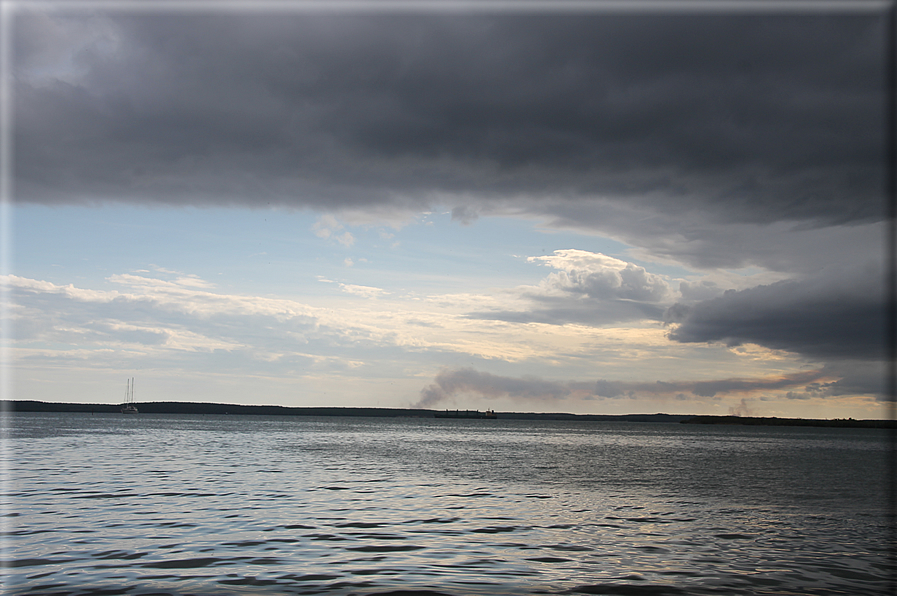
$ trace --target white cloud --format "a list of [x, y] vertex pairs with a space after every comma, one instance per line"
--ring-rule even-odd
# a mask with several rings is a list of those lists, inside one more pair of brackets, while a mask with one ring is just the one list
[[389, 294], [389, 292], [379, 288], [368, 286], [357, 285], [340, 283], [339, 286], [344, 292], [366, 298], [375, 298]]
[[348, 231], [338, 236], [334, 236], [334, 239], [340, 244], [349, 249], [355, 242], [354, 236]]
[[348, 230], [340, 234], [344, 227], [337, 219], [334, 215], [328, 213], [321, 216], [316, 223], [312, 226], [312, 230], [315, 235], [324, 239], [332, 239], [346, 248], [350, 248], [354, 244], [355, 238]]
[[341, 230], [343, 227], [332, 214], [325, 214], [313, 225], [312, 229], [315, 235], [321, 238], [329, 238], [337, 231]]
[[527, 258], [528, 262], [540, 262], [561, 272], [551, 274], [541, 285], [548, 293], [567, 292], [578, 294], [601, 300], [618, 299], [651, 302], [660, 302], [669, 297], [671, 292], [669, 285], [661, 276], [650, 273], [643, 267], [602, 254], [575, 249], [555, 250], [553, 255]]
[[199, 288], [214, 288], [215, 284], [202, 279], [195, 275], [179, 276], [175, 281], [176, 284], [186, 287]]
[[526, 258], [528, 262], [540, 264], [557, 269], [535, 286], [519, 286], [512, 291], [516, 296], [516, 305], [508, 302], [498, 308], [482, 306], [468, 315], [474, 318], [500, 320], [519, 323], [534, 322], [559, 325], [576, 324], [603, 326], [629, 321], [649, 320], [660, 321], [666, 306], [672, 303], [673, 294], [669, 282], [662, 276], [648, 272], [645, 268], [604, 254], [575, 249], [555, 250], [552, 255]]

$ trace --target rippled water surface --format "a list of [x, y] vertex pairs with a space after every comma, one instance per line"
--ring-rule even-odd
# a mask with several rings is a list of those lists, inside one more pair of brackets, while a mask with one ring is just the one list
[[4, 594], [119, 594], [162, 595], [438, 593], [456, 595], [503, 594], [886, 594], [891, 586], [886, 488], [887, 435], [878, 430], [529, 421], [220, 416], [47, 414], [11, 414], [4, 417], [9, 480], [4, 485]]

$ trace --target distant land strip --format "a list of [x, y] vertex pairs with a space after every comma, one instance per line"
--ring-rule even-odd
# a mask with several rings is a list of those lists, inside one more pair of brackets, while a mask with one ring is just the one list
[[[558, 420], [679, 423], [690, 424], [841, 427], [866, 428], [897, 428], [896, 420], [814, 419], [666, 414], [638, 414], [616, 415], [515, 412], [495, 412], [498, 419], [543, 420]], [[434, 418], [437, 413], [445, 410], [402, 408], [339, 407], [290, 407], [274, 405], [244, 405], [190, 402], [142, 402], [137, 404], [141, 414], [245, 415], [290, 416], [349, 416], [395, 418], [399, 417]], [[119, 413], [121, 405], [112, 404], [55, 403], [27, 400], [1, 400], [0, 407], [4, 412], [44, 412]]]
[[859, 428], [886, 428], [897, 429], [897, 421], [893, 420], [851, 419], [809, 419], [766, 417], [718, 416], [700, 415], [688, 417], [680, 422], [687, 424], [706, 424], [717, 425], [721, 424], [734, 425], [790, 426], [842, 427]]
[[[141, 402], [135, 404], [141, 414], [259, 415], [278, 416], [352, 416], [392, 418], [399, 417], [434, 418], [437, 412], [445, 412], [445, 410], [402, 408], [356, 407], [290, 407], [274, 405], [241, 405], [214, 403], [184, 402]], [[498, 412], [495, 417], [505, 419], [582, 420], [603, 421], [658, 422], [678, 422], [693, 417], [690, 415], [649, 414], [613, 415], [593, 415], [562, 413], [532, 413]], [[119, 413], [121, 406], [116, 404], [57, 403], [26, 400], [0, 400], [0, 407], [5, 411], [30, 412], [66, 412]], [[461, 414], [475, 411], [460, 410]]]

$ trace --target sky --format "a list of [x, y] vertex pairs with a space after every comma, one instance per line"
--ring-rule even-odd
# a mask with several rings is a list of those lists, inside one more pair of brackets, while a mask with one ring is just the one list
[[597, 3], [154, 3], [69, 2], [4, 3], [5, 133], [3, 308], [8, 397], [55, 402], [120, 403], [133, 376], [136, 401], [187, 401], [294, 406], [377, 406], [610, 414], [665, 413], [830, 418], [886, 418], [884, 330], [887, 220], [885, 193], [885, 3]]

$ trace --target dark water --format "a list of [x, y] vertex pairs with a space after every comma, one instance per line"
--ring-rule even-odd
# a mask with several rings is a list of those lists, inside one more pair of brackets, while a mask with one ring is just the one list
[[667, 424], [230, 416], [21, 414], [5, 417], [7, 470], [3, 504], [4, 594], [170, 594], [174, 595], [439, 593], [457, 595], [500, 594], [768, 594], [869, 595], [890, 593], [889, 516], [886, 495], [887, 440], [883, 431], [860, 429], [709, 427]]

